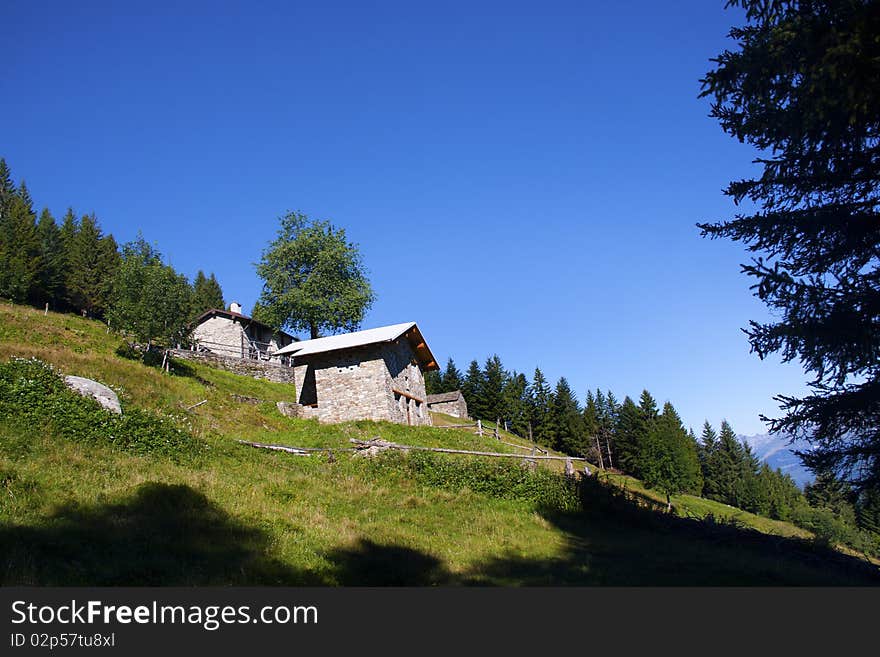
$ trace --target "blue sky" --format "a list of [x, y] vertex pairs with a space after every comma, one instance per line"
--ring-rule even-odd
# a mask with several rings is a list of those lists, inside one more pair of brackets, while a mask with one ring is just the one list
[[757, 415], [776, 413], [773, 395], [802, 393], [806, 377], [799, 366], [753, 356], [740, 327], [770, 317], [738, 269], [749, 257], [739, 244], [701, 239], [695, 222], [729, 217], [736, 208], [721, 192], [728, 181], [754, 172], [751, 149], [724, 135], [699, 96], [699, 80], [728, 41], [726, 31], [741, 19], [720, 0], [659, 2], [267, 3], [73, 3], [12, 0], [3, 4], [5, 67], [0, 79], [0, 154], [28, 185], [38, 207], [96, 213], [103, 228], [124, 243], [141, 230], [181, 272], [215, 271], [227, 297], [250, 310], [262, 287], [253, 266], [277, 229], [277, 217], [291, 209], [334, 222], [360, 245], [378, 298], [363, 327], [415, 320], [443, 364], [450, 355], [463, 370], [471, 359], [498, 353], [507, 367], [531, 374], [538, 364], [552, 381], [565, 375], [580, 396], [596, 386], [636, 397], [643, 388], [674, 403], [688, 426], [728, 418], [740, 434], [765, 431]]

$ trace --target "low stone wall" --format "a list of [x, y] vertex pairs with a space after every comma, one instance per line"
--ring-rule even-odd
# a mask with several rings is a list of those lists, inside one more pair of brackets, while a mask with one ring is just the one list
[[439, 402], [429, 403], [429, 409], [434, 412], [442, 413], [448, 415], [459, 418], [467, 419], [467, 407], [463, 400], [447, 402]]
[[200, 362], [241, 375], [273, 382], [295, 384], [294, 368], [264, 361], [219, 356], [219, 355], [182, 349], [175, 349], [170, 351], [174, 357]]

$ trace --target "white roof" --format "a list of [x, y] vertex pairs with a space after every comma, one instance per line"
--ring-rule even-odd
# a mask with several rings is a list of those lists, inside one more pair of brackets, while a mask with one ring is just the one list
[[361, 346], [383, 342], [392, 342], [416, 326], [415, 322], [404, 323], [345, 334], [295, 342], [272, 353], [273, 357], [293, 354], [296, 357]]

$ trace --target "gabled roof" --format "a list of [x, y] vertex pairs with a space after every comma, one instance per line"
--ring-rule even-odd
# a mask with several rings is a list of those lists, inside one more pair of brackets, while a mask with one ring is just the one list
[[348, 349], [380, 343], [393, 342], [404, 336], [409, 341], [420, 363], [425, 370], [439, 370], [436, 360], [428, 347], [415, 322], [398, 324], [350, 333], [296, 342], [273, 353], [274, 356], [292, 355], [295, 359], [316, 354]]
[[288, 337], [295, 342], [299, 340], [294, 336], [292, 336], [285, 332], [274, 328], [264, 323], [239, 313], [227, 310], [214, 308], [206, 311], [192, 322], [193, 327], [197, 326], [209, 318], [216, 316], [220, 316], [232, 319], [237, 319], [246, 324], [252, 324], [256, 326], [261, 327]]
[[460, 390], [450, 392], [427, 395], [426, 400], [428, 404], [453, 402], [456, 401], [463, 396]]

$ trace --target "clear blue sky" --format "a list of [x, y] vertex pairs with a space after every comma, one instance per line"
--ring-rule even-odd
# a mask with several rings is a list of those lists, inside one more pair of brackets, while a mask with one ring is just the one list
[[79, 213], [96, 212], [103, 228], [123, 243], [142, 231], [182, 273], [216, 272], [228, 300], [239, 300], [249, 312], [261, 289], [253, 265], [276, 230], [278, 216], [290, 209], [335, 222], [360, 246], [378, 297], [364, 327], [416, 320], [442, 364], [451, 356], [463, 370], [471, 359], [498, 353], [507, 367], [531, 374], [537, 364], [553, 382], [564, 374], [582, 399], [588, 388], [612, 389], [620, 399], [648, 388], [660, 401], [671, 400], [690, 427], [727, 417], [739, 433], [763, 432], [758, 413], [775, 414], [774, 394], [803, 392], [806, 378], [799, 366], [752, 356], [740, 326], [769, 317], [737, 266], [748, 259], [741, 245], [701, 239], [694, 222], [729, 217], [735, 206], [720, 193], [726, 182], [752, 172], [752, 150], [723, 134], [699, 96], [699, 80], [728, 41], [726, 31], [741, 18], [718, 0], [668, 2], [399, 2], [83, 3], [6, 0], [0, 9], [5, 55], [0, 84], [0, 154], [29, 186], [36, 203], [60, 216], [70, 204]]

